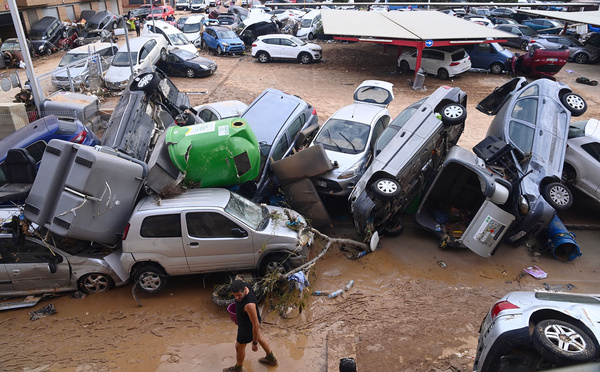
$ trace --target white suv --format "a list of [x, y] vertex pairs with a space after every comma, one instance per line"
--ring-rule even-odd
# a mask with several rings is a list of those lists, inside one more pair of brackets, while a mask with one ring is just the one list
[[322, 59], [322, 48], [318, 45], [311, 43], [307, 43], [295, 36], [286, 34], [270, 34], [257, 37], [252, 46], [252, 57], [257, 58], [259, 62], [266, 63], [273, 59], [296, 59], [301, 63], [306, 64]]
[[[470, 57], [463, 48], [427, 48], [423, 50], [421, 68], [428, 74], [436, 75], [440, 79], [445, 80], [451, 77], [458, 75], [471, 69], [471, 64]], [[398, 59], [398, 66], [401, 72], [407, 72], [410, 70], [415, 70], [417, 57], [417, 50], [403, 52]]]

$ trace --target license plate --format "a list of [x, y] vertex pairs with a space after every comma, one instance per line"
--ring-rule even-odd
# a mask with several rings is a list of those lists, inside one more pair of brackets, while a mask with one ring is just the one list
[[559, 60], [556, 58], [548, 58], [547, 61], [551, 62], [555, 62]]

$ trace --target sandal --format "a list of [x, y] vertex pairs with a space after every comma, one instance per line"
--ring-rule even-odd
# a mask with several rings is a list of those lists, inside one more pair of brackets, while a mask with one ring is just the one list
[[246, 369], [242, 367], [242, 368], [243, 369], [237, 370], [235, 366], [231, 366], [233, 367], [224, 368], [223, 371], [224, 372], [246, 372]]
[[266, 357], [263, 357], [258, 360], [259, 364], [260, 363], [272, 366], [277, 366], [278, 364], [278, 362], [276, 358], [270, 359]]

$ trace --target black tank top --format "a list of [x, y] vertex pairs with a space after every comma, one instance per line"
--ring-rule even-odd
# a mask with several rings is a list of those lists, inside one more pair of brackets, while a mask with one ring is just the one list
[[[239, 327], [251, 327], [252, 325], [248, 314], [244, 309], [246, 305], [253, 302], [256, 306], [258, 302], [255, 293], [249, 284], [245, 283], [245, 287], [249, 289], [249, 293], [240, 301], [236, 303], [236, 313]], [[261, 316], [257, 306], [256, 309], [257, 314], [258, 318], [260, 324], [261, 322]]]

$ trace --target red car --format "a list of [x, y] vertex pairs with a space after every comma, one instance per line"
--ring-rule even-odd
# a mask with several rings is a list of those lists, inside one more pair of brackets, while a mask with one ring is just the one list
[[175, 10], [169, 5], [163, 5], [165, 6], [160, 6], [154, 7], [150, 14], [145, 18], [148, 20], [152, 20], [153, 18], [157, 20], [171, 21], [175, 21]]
[[554, 80], [553, 76], [558, 73], [565, 64], [566, 64], [569, 57], [569, 49], [539, 49], [531, 49], [529, 52], [522, 55], [515, 54], [512, 61], [513, 75], [522, 75], [534, 78], [548, 78]]

